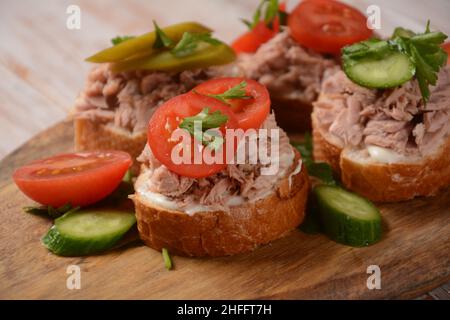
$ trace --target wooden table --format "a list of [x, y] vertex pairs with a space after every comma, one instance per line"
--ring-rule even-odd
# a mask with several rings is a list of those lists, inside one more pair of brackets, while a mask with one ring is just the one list
[[[0, 5], [0, 75], [0, 158], [2, 158], [34, 135], [60, 120], [64, 119], [84, 81], [85, 76], [90, 66], [82, 60], [99, 49], [109, 45], [109, 39], [117, 35], [138, 34], [151, 30], [153, 18], [162, 26], [185, 20], [198, 20], [216, 30], [217, 37], [229, 42], [239, 33], [245, 30], [245, 26], [238, 21], [239, 17], [250, 17], [259, 0], [214, 0], [129, 0], [125, 1], [113, 0], [77, 0], [71, 1], [49, 0], [38, 1], [30, 0], [1, 0]], [[447, 20], [450, 9], [450, 2], [445, 0], [422, 1], [418, 0], [346, 0], [364, 11], [369, 4], [379, 5], [381, 9], [382, 27], [379, 33], [383, 35], [389, 35], [393, 27], [398, 24], [418, 31], [422, 30], [426, 20], [431, 19], [433, 27], [450, 34], [450, 24]], [[70, 30], [66, 27], [67, 7], [72, 4], [78, 5], [81, 10], [81, 30]], [[449, 284], [435, 290], [423, 298], [449, 298]], [[298, 1], [289, 0], [289, 7], [294, 6]]]

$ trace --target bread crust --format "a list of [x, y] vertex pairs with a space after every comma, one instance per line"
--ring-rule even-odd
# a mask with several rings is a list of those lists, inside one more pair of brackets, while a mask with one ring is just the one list
[[[133, 198], [135, 205], [138, 229], [141, 238], [146, 245], [157, 250], [164, 248], [168, 249], [170, 253], [186, 256], [227, 256], [254, 250], [257, 246], [268, 243], [285, 235], [295, 228], [303, 221], [309, 186], [309, 181], [303, 164], [301, 171], [291, 177], [291, 187], [289, 187], [289, 180], [288, 176], [279, 182], [275, 192], [265, 198], [255, 202], [232, 207], [227, 211], [201, 212], [190, 215], [183, 212], [167, 210], [156, 206], [143, 199], [137, 192]], [[298, 153], [295, 159], [299, 159]]]
[[394, 202], [408, 200], [418, 196], [432, 196], [450, 185], [450, 137], [447, 140], [435, 157], [428, 157], [419, 163], [402, 163], [386, 164], [382, 163], [372, 164], [366, 164], [355, 161], [344, 151], [340, 159], [341, 175], [342, 181], [346, 187], [376, 202]]
[[319, 128], [317, 120], [313, 114], [313, 138], [314, 148], [313, 152], [315, 160], [329, 163], [340, 175], [343, 185], [347, 188], [375, 202], [395, 202], [408, 200], [418, 196], [433, 196], [442, 189], [450, 186], [450, 136], [436, 153], [419, 162], [403, 163], [385, 163], [362, 161], [357, 161], [351, 156], [352, 151], [348, 149], [343, 150], [327, 141]]
[[136, 159], [141, 153], [146, 144], [147, 138], [146, 132], [132, 134], [114, 126], [84, 118], [78, 118], [74, 120], [75, 140], [75, 150], [78, 151], [101, 150], [121, 150], [129, 153], [133, 160], [133, 164], [131, 168], [133, 173], [138, 174], [140, 166]]
[[332, 144], [327, 141], [320, 131], [318, 121], [314, 113], [311, 115], [313, 130], [312, 129], [313, 147], [313, 156], [315, 161], [320, 162], [325, 162], [330, 164], [334, 172], [340, 175], [341, 174], [340, 161], [340, 155], [343, 149], [339, 147]]

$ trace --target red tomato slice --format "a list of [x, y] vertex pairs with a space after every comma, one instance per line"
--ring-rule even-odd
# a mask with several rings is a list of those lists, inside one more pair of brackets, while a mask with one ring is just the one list
[[332, 0], [307, 0], [300, 3], [288, 17], [288, 24], [293, 38], [302, 45], [318, 52], [335, 54], [339, 54], [342, 47], [370, 38], [374, 32], [366, 26], [366, 17], [356, 9], [342, 3]]
[[58, 207], [69, 203], [75, 206], [84, 206], [92, 204], [104, 198], [117, 188], [126, 172], [132, 162], [131, 158], [129, 154], [121, 151], [95, 151], [91, 152], [82, 152], [66, 154], [62, 154], [41, 160], [37, 160], [16, 170], [13, 175], [13, 179], [21, 191], [30, 198], [43, 205], [50, 205], [54, 207]]
[[[235, 50], [236, 54], [243, 53], [251, 53], [256, 52], [259, 47], [266, 42], [275, 36], [279, 32], [280, 28], [280, 23], [279, 18], [280, 17], [276, 16], [273, 21], [272, 28], [270, 28], [266, 25], [264, 21], [260, 21], [252, 30], [246, 32], [237, 38], [232, 44], [232, 48]], [[284, 2], [279, 5], [279, 11], [285, 11], [286, 5]]]
[[[229, 106], [214, 98], [191, 92], [189, 93], [177, 96], [169, 100], [160, 106], [155, 112], [149, 121], [148, 134], [148, 143], [155, 157], [170, 170], [182, 176], [197, 178], [206, 177], [218, 172], [225, 168], [227, 156], [225, 147], [218, 149], [217, 152], [223, 152], [220, 158], [222, 163], [213, 163], [209, 164], [204, 161], [204, 157], [207, 148], [202, 146], [200, 142], [189, 136], [190, 138], [191, 150], [190, 163], [181, 163], [177, 164], [172, 158], [172, 149], [182, 143], [180, 140], [174, 141], [172, 134], [177, 129], [184, 118], [194, 116], [198, 114], [205, 108], [209, 108], [209, 113], [219, 111], [228, 117], [228, 121], [219, 128], [225, 138], [225, 129], [235, 129], [239, 128], [238, 121]], [[200, 148], [201, 156], [201, 163], [194, 163], [194, 148]], [[237, 141], [234, 142], [235, 150], [237, 145]], [[211, 152], [212, 155], [216, 155], [216, 152]]]
[[245, 130], [252, 128], [259, 128], [267, 117], [270, 111], [270, 97], [266, 87], [254, 80], [243, 78], [233, 78], [222, 78], [214, 79], [204, 82], [192, 90], [205, 95], [212, 94], [221, 94], [244, 81], [248, 84], [244, 89], [247, 96], [251, 96], [251, 99], [230, 99], [227, 101], [237, 118], [239, 123], [239, 127]]
[[447, 42], [443, 44], [442, 47], [447, 53], [448, 54], [447, 61], [447, 65], [450, 65], [450, 42]]

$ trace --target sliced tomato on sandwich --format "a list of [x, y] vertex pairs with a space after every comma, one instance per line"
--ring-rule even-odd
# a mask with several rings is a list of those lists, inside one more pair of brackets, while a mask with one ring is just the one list
[[[237, 140], [233, 144], [233, 154], [227, 154], [226, 139], [226, 129], [239, 129], [239, 122], [230, 107], [226, 104], [214, 98], [193, 92], [177, 96], [167, 101], [158, 108], [150, 119], [148, 129], [148, 143], [155, 157], [170, 170], [182, 176], [197, 178], [207, 177], [220, 171], [226, 167], [227, 157], [233, 156], [237, 146]], [[194, 123], [193, 119], [198, 119], [197, 123], [202, 124], [202, 129], [221, 119], [220, 126], [211, 129], [222, 136], [223, 140], [212, 138], [209, 144], [205, 144], [206, 136], [192, 134], [192, 132], [185, 129]], [[218, 144], [214, 142], [223, 141]]]
[[340, 2], [332, 0], [306, 0], [301, 2], [289, 15], [288, 20], [288, 24], [292, 37], [300, 44], [315, 51], [323, 53], [338, 54], [344, 46], [370, 38], [374, 32], [367, 27], [366, 18], [360, 11], [350, 6]]
[[239, 77], [229, 78], [222, 78], [214, 79], [204, 82], [192, 90], [203, 95], [218, 96], [225, 94], [228, 90], [239, 87], [245, 95], [237, 98], [225, 99], [225, 102], [234, 113], [238, 119], [239, 127], [245, 130], [252, 128], [259, 128], [267, 117], [270, 111], [270, 107], [271, 103], [269, 93], [266, 87], [254, 80]]
[[75, 206], [84, 206], [92, 204], [104, 198], [117, 188], [132, 162], [132, 160], [129, 154], [121, 151], [94, 151], [92, 152], [82, 152], [57, 155], [49, 158], [35, 161], [16, 170], [13, 175], [13, 180], [22, 192], [30, 198], [41, 204], [55, 207], [59, 207], [68, 204]]

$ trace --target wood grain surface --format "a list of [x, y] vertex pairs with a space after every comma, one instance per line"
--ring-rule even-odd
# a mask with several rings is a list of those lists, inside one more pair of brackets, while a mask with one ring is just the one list
[[[84, 62], [84, 58], [109, 45], [109, 39], [117, 35], [145, 33], [152, 27], [152, 20], [156, 19], [161, 26], [182, 21], [195, 19], [213, 28], [219, 38], [229, 42], [246, 29], [238, 18], [250, 18], [260, 0], [62, 0], [0, 0], [0, 159], [37, 133], [64, 119], [76, 96], [83, 86], [84, 80], [90, 65]], [[447, 19], [450, 8], [450, 0], [344, 0], [365, 12], [368, 5], [377, 4], [381, 9], [381, 35], [389, 35], [395, 26], [400, 25], [418, 31], [422, 30], [427, 19], [431, 19], [431, 27], [450, 34], [450, 24]], [[66, 10], [69, 5], [78, 5], [81, 11], [81, 30], [69, 30], [66, 26], [67, 15]], [[288, 0], [288, 8], [294, 7], [300, 0]]]
[[[380, 206], [384, 225], [384, 236], [378, 244], [364, 248], [352, 248], [334, 243], [322, 235], [308, 235], [296, 230], [286, 237], [262, 247], [251, 253], [225, 258], [207, 258], [199, 259], [174, 257], [175, 271], [165, 271], [160, 253], [138, 243], [97, 256], [74, 258], [63, 258], [50, 254], [39, 242], [52, 223], [44, 218], [23, 213], [21, 208], [31, 203], [17, 188], [10, 179], [13, 169], [31, 160], [59, 152], [71, 150], [73, 145], [73, 132], [72, 123], [61, 123], [38, 135], [0, 162], [0, 255], [0, 299], [105, 299], [109, 298], [140, 299], [161, 298], [184, 299], [232, 299], [251, 298], [290, 299], [332, 299], [417, 298], [436, 287], [450, 281], [450, 189], [436, 197]], [[66, 268], [73, 263], [81, 268], [81, 290], [68, 290], [66, 286]], [[369, 290], [366, 285], [368, 275], [366, 271], [369, 265], [378, 265], [381, 269], [381, 290]]]

